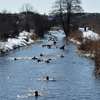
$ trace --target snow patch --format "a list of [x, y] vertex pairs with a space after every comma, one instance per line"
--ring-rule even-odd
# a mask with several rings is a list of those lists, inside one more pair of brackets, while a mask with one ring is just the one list
[[87, 57], [88, 58], [92, 58], [92, 60], [95, 56], [95, 54], [93, 53], [83, 51], [79, 50], [77, 50], [77, 53], [81, 56]]
[[81, 43], [81, 42], [78, 41], [72, 38], [71, 37], [70, 41], [78, 45], [82, 44]]
[[9, 39], [5, 42], [0, 42], [0, 51], [3, 52], [10, 51], [8, 50], [13, 50], [15, 48], [22, 47], [20, 46], [25, 46], [34, 42], [35, 41], [31, 39], [31, 37], [33, 34], [34, 33], [30, 33], [28, 32], [24, 31], [18, 34], [20, 35], [16, 38], [7, 38]]
[[100, 39], [100, 35], [90, 30], [88, 30], [88, 27], [86, 31], [84, 31], [84, 28], [79, 28], [79, 29], [82, 33], [83, 34], [83, 38], [93, 40], [99, 40]]

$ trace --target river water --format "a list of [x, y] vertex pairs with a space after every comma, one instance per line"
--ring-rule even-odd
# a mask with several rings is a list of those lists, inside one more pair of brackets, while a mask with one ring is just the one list
[[[52, 43], [52, 41], [48, 41], [49, 37], [42, 40], [38, 41], [31, 45], [27, 47], [25, 47], [12, 51], [7, 54], [3, 55], [0, 56], [0, 100], [50, 100], [100, 100], [100, 80], [95, 78], [93, 73], [94, 67], [94, 63], [92, 60], [82, 57], [79, 56], [76, 52], [76, 47], [74, 44], [70, 43], [66, 45], [65, 50], [60, 50], [59, 48], [64, 42], [63, 37], [65, 36], [62, 34], [57, 34], [53, 33], [57, 38], [57, 42], [56, 46], [52, 46], [50, 49], [46, 47], [42, 47], [43, 43], [44, 44]], [[40, 53], [44, 53], [44, 56], [40, 58], [44, 60], [43, 61], [38, 63], [38, 62], [33, 60], [27, 59], [23, 59], [15, 60], [12, 58], [17, 57], [31, 57], [35, 56], [39, 57]], [[42, 95], [38, 97], [33, 97], [35, 96], [31, 95], [34, 90], [38, 90]], [[44, 77], [48, 75], [51, 79], [53, 78], [56, 80], [54, 81], [51, 80], [47, 81], [41, 79]], [[45, 63], [45, 60], [49, 58], [53, 59], [49, 63]], [[64, 58], [61, 58], [60, 55], [64, 54]]]

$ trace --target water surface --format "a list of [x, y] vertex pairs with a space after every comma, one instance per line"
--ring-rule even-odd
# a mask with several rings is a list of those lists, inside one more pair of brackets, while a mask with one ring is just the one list
[[[92, 60], [82, 57], [79, 56], [76, 52], [76, 47], [74, 44], [70, 43], [67, 45], [65, 50], [64, 51], [59, 49], [54, 46], [50, 49], [46, 47], [43, 48], [42, 45], [48, 43], [48, 39], [43, 39], [45, 40], [38, 41], [32, 45], [25, 47], [12, 51], [5, 55], [1, 55], [0, 58], [0, 100], [49, 100], [100, 100], [100, 80], [95, 78], [93, 72], [94, 68], [94, 64]], [[44, 62], [42, 62], [38, 63], [37, 61], [29, 60], [13, 60], [10, 58], [17, 57], [27, 57], [38, 56], [39, 58], [40, 53], [44, 53], [45, 55], [43, 58], [44, 60], [49, 58], [53, 58], [53, 60], [48, 64]], [[33, 96], [26, 96], [34, 90], [39, 90], [43, 95], [37, 98]], [[57, 47], [63, 46], [61, 45], [64, 44], [63, 35], [56, 35], [58, 38], [57, 43]], [[47, 75], [52, 78], [54, 77], [56, 81], [49, 81], [37, 80], [40, 78]], [[64, 56], [64, 58], [59, 57], [62, 53]], [[20, 97], [23, 96], [22, 98]]]

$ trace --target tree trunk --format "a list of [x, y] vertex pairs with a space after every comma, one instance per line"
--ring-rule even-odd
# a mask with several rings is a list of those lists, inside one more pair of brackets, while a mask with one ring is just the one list
[[60, 19], [63, 30], [65, 32], [66, 38], [68, 34], [67, 32], [65, 23], [63, 18], [63, 14], [61, 2], [60, 3]]
[[67, 33], [66, 32], [66, 28], [65, 24], [62, 13], [60, 13], [60, 18], [62, 27], [65, 33], [66, 35]]
[[67, 14], [67, 38], [69, 36], [70, 32], [70, 19], [71, 13], [69, 11]]

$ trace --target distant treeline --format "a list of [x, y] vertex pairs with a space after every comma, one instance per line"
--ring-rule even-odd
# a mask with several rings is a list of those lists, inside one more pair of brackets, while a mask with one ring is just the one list
[[[70, 25], [72, 28], [73, 29], [78, 29], [78, 27], [83, 27], [87, 26], [94, 30], [95, 31], [99, 33], [100, 33], [100, 13], [75, 13], [73, 14], [72, 12], [71, 16], [71, 20]], [[54, 26], [58, 26], [61, 25], [60, 16], [61, 15], [58, 14], [51, 16], [53, 20], [52, 19], [52, 23]], [[67, 23], [66, 14], [64, 16], [64, 22]]]
[[5, 40], [9, 37], [16, 37], [19, 33], [20, 32], [24, 30], [28, 31], [28, 32], [32, 31], [38, 35], [42, 37], [46, 31], [47, 32], [50, 28], [50, 23], [48, 19], [48, 16], [46, 15], [41, 15], [37, 13], [31, 12], [22, 12], [20, 13], [15, 14], [7, 13], [1, 13], [0, 16], [0, 40]]
[[[29, 12], [29, 11], [27, 12], [23, 12], [15, 14], [7, 13], [0, 13], [0, 40], [5, 40], [9, 37], [16, 37], [19, 33], [20, 32], [24, 30], [28, 31], [28, 32], [32, 31], [38, 35], [38, 36], [43, 37], [45, 33], [49, 30], [50, 30], [51, 27], [56, 26], [60, 26], [61, 24], [60, 15], [58, 14], [53, 15], [51, 16], [52, 15], [46, 16], [48, 15], [43, 15], [33, 12]], [[80, 27], [88, 26], [95, 31], [99, 33], [100, 33], [100, 14], [98, 13], [75, 13], [71, 15], [71, 21], [70, 25], [73, 31], [74, 29], [77, 30], [79, 26]], [[66, 15], [63, 16], [65, 16], [64, 18], [64, 22], [67, 23], [66, 20], [67, 22], [66, 18]]]

